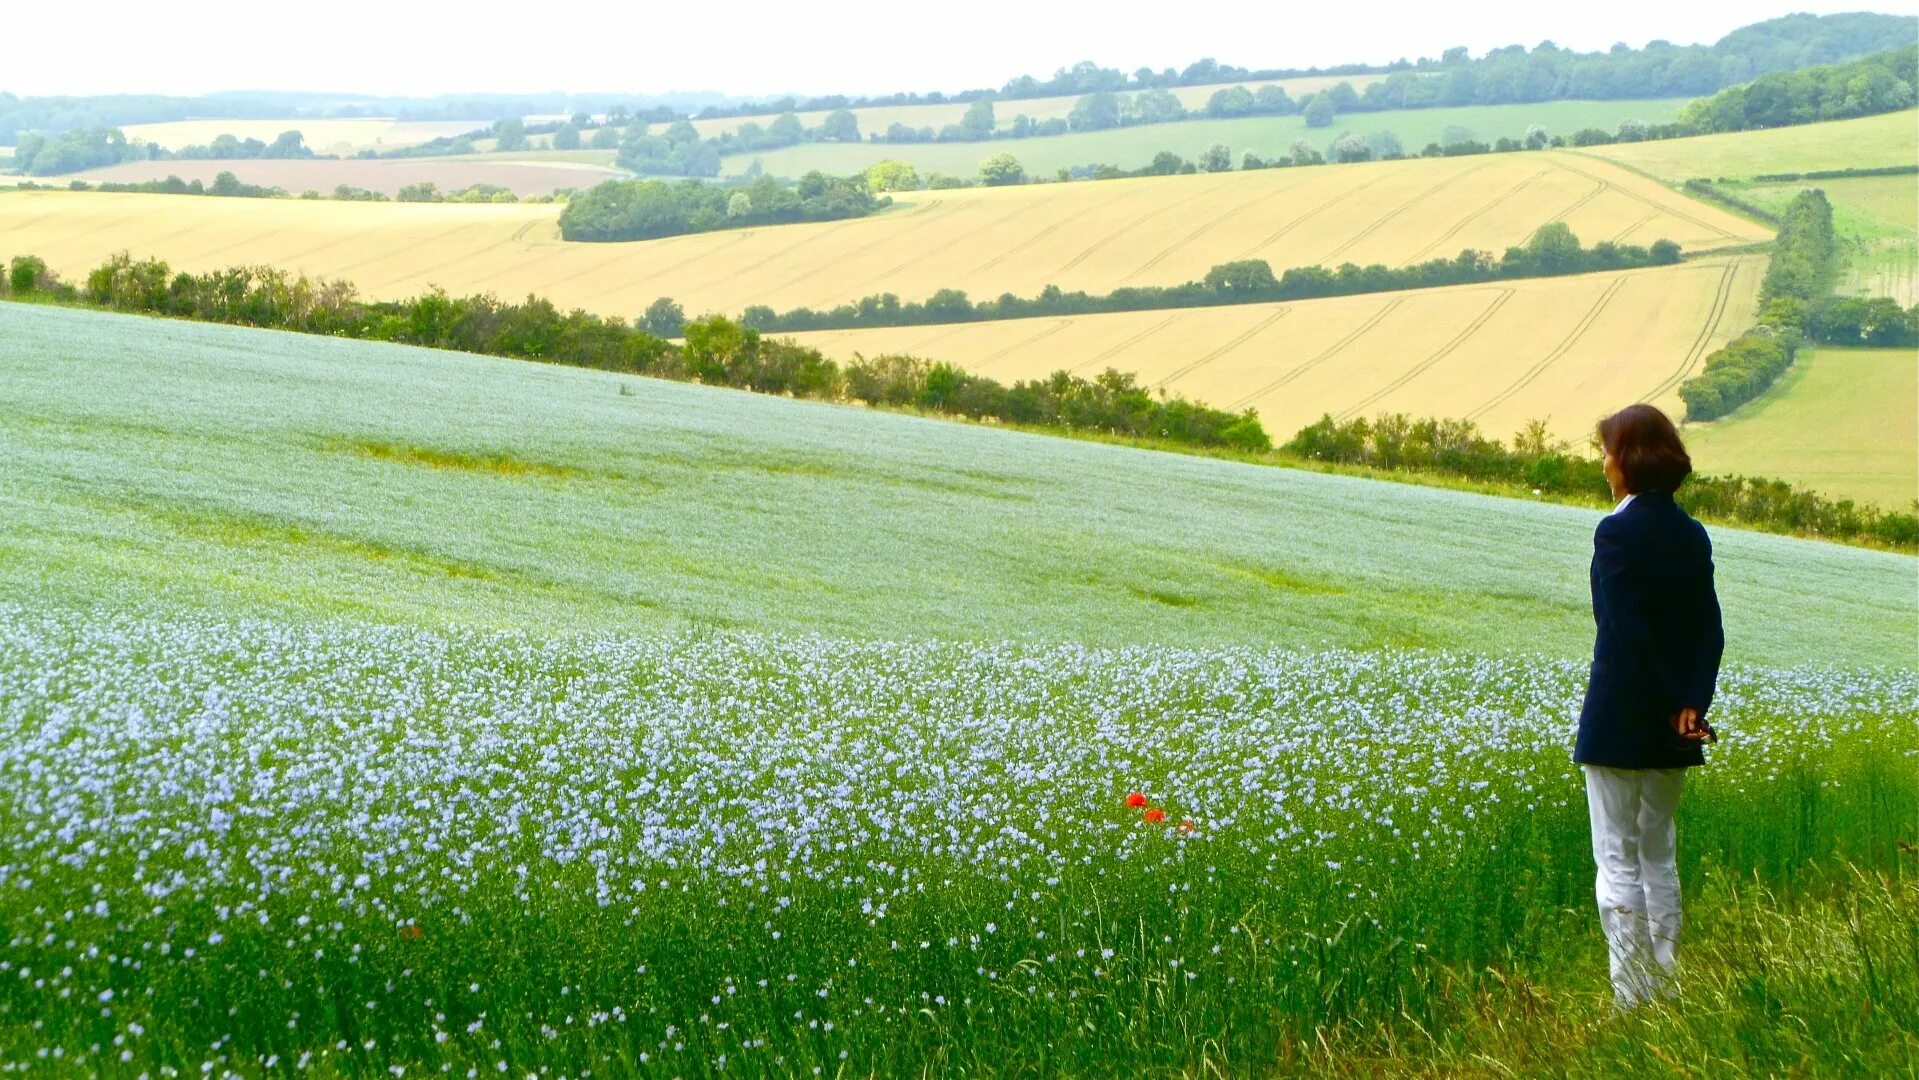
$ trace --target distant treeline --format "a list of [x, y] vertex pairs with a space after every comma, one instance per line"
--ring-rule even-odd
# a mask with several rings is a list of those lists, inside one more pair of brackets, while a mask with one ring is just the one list
[[[1282, 449], [1300, 457], [1388, 471], [1434, 472], [1530, 488], [1538, 492], [1609, 501], [1610, 491], [1601, 462], [1549, 437], [1543, 423], [1535, 421], [1513, 439], [1511, 447], [1484, 436], [1470, 420], [1412, 419], [1403, 413], [1341, 422], [1329, 415], [1299, 431]], [[1903, 549], [1919, 548], [1919, 514], [1859, 506], [1848, 500], [1833, 500], [1777, 480], [1694, 475], [1677, 492], [1678, 503], [1690, 511], [1778, 532], [1800, 533], [1840, 540], [1866, 540]]]
[[[1713, 45], [1679, 46], [1657, 40], [1637, 50], [1618, 43], [1606, 52], [1578, 53], [1544, 42], [1530, 50], [1518, 45], [1495, 49], [1475, 60], [1463, 46], [1448, 49], [1437, 59], [1402, 60], [1386, 65], [1348, 64], [1329, 67], [1249, 69], [1203, 59], [1184, 68], [1140, 69], [1130, 73], [1085, 62], [1057, 70], [1051, 78], [1016, 77], [997, 90], [853, 97], [838, 95], [778, 100], [702, 111], [700, 118], [775, 114], [788, 111], [827, 111], [860, 107], [1020, 99], [1148, 90], [1219, 83], [1268, 81], [1309, 76], [1384, 74], [1400, 82], [1380, 95], [1415, 103], [1380, 108], [1532, 102], [1566, 98], [1607, 99], [1702, 95], [1772, 72], [1846, 60], [1919, 35], [1919, 21], [1907, 16], [1856, 13], [1824, 16], [1801, 14], [1763, 21], [1735, 30]], [[1411, 89], [1411, 81], [1430, 78], [1439, 85]]]
[[515, 305], [487, 295], [456, 298], [437, 291], [404, 301], [364, 302], [348, 282], [316, 282], [269, 266], [235, 267], [202, 274], [176, 273], [163, 261], [133, 259], [123, 252], [89, 273], [80, 288], [58, 281], [39, 257], [17, 256], [8, 265], [7, 288], [18, 297], [43, 296], [118, 310], [482, 353], [825, 400], [851, 400], [1030, 425], [1109, 433], [1189, 445], [1267, 451], [1271, 443], [1254, 412], [1232, 413], [1140, 387], [1132, 375], [1110, 370], [1090, 380], [1064, 372], [1008, 386], [950, 365], [901, 356], [859, 359], [843, 367], [815, 350], [714, 315], [684, 324], [684, 343], [677, 345], [621, 319], [558, 310], [550, 301], [531, 296]]
[[1912, 107], [1916, 103], [1915, 87], [1919, 85], [1919, 44], [1879, 53], [1845, 64], [1765, 74], [1747, 84], [1729, 87], [1712, 96], [1692, 102], [1679, 114], [1678, 123], [1701, 132], [1727, 132], [1797, 125], [1878, 114]]
[[834, 178], [812, 171], [789, 188], [765, 176], [747, 186], [733, 189], [689, 180], [672, 185], [662, 181], [608, 181], [570, 198], [558, 221], [563, 239], [576, 241], [628, 241], [759, 225], [838, 220], [866, 216], [892, 203], [891, 196], [873, 197], [862, 178]]
[[[564, 200], [573, 189], [558, 189], [554, 194], [533, 194], [521, 197], [509, 188], [481, 183], [442, 193], [430, 180], [402, 186], [392, 199], [378, 191], [342, 184], [325, 193], [317, 189], [307, 189], [296, 197], [303, 200], [434, 202], [469, 203], [547, 203]], [[231, 171], [221, 171], [210, 184], [198, 180], [186, 181], [173, 174], [161, 180], [126, 182], [72, 180], [64, 184], [48, 185], [25, 181], [16, 186], [22, 190], [47, 190], [266, 198], [294, 198], [283, 188], [243, 183]]]
[[1050, 285], [1030, 299], [1005, 294], [995, 299], [971, 300], [962, 290], [942, 288], [921, 302], [903, 301], [893, 293], [878, 294], [822, 312], [801, 306], [781, 313], [757, 304], [742, 312], [741, 323], [772, 333], [938, 324], [1021, 318], [1216, 306], [1307, 299], [1674, 264], [1680, 260], [1680, 246], [1663, 238], [1649, 247], [1602, 242], [1588, 250], [1562, 221], [1541, 226], [1524, 245], [1509, 247], [1497, 260], [1491, 253], [1466, 249], [1457, 256], [1394, 269], [1383, 264], [1292, 267], [1276, 278], [1269, 262], [1256, 258], [1215, 265], [1202, 280], [1171, 286], [1125, 287], [1106, 294], [1064, 291]]
[[1685, 403], [1687, 420], [1717, 419], [1763, 393], [1791, 365], [1804, 336], [1804, 327], [1810, 310], [1829, 294], [1836, 271], [1835, 259], [1837, 251], [1830, 204], [1821, 190], [1802, 191], [1778, 218], [1778, 232], [1760, 294], [1761, 306], [1757, 326], [1708, 356], [1699, 375], [1684, 382], [1677, 392]]
[[188, 146], [174, 152], [152, 143], [131, 143], [119, 129], [77, 129], [49, 138], [36, 133], [22, 135], [13, 155], [13, 169], [25, 175], [43, 176], [63, 174], [132, 161], [179, 160], [311, 159], [317, 156], [305, 144], [301, 132], [291, 130], [281, 133], [271, 144], [252, 138], [242, 140], [230, 134], [219, 135], [209, 144]]

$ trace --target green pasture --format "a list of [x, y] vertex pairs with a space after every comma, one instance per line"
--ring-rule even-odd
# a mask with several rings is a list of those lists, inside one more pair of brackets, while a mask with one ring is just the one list
[[1676, 183], [1688, 179], [1744, 179], [1759, 175], [1909, 165], [1919, 162], [1919, 112], [1907, 111], [1848, 120], [1666, 140], [1592, 147], [1585, 152], [1617, 161]]
[[1169, 150], [1191, 161], [1217, 142], [1232, 149], [1235, 168], [1247, 150], [1268, 157], [1286, 154], [1293, 140], [1303, 138], [1322, 153], [1341, 135], [1391, 131], [1409, 154], [1416, 154], [1429, 142], [1441, 140], [1448, 127], [1462, 127], [1487, 143], [1503, 136], [1523, 139], [1530, 125], [1539, 124], [1553, 134], [1568, 135], [1587, 126], [1613, 131], [1626, 119], [1663, 123], [1675, 117], [1685, 98], [1617, 101], [1558, 101], [1532, 104], [1381, 111], [1340, 115], [1329, 128], [1308, 128], [1301, 116], [1206, 119], [1035, 138], [969, 143], [811, 143], [760, 153], [728, 156], [723, 162], [726, 174], [739, 174], [757, 159], [768, 174], [796, 176], [812, 170], [849, 175], [883, 159], [912, 163], [923, 176], [936, 172], [974, 180], [981, 160], [1002, 152], [1014, 155], [1030, 174], [1051, 176], [1059, 168], [1103, 163], [1129, 169], [1145, 166], [1158, 151]]
[[1919, 494], [1919, 354], [1910, 349], [1805, 349], [1777, 386], [1727, 419], [1688, 427], [1685, 433], [1696, 466], [1703, 472], [1780, 478], [1828, 495], [1896, 508], [1908, 507]]
[[1835, 231], [1842, 246], [1845, 268], [1839, 291], [1893, 297], [1906, 306], [1919, 301], [1915, 288], [1919, 280], [1919, 175], [1902, 175], [1836, 178], [1790, 182], [1730, 182], [1720, 186], [1729, 193], [1772, 211], [1780, 211], [1805, 187], [1821, 188], [1833, 204]]
[[[575, 631], [746, 630], [882, 638], [1015, 639], [1114, 644], [1405, 646], [1582, 656], [1591, 644], [1586, 572], [1595, 513], [1574, 508], [1079, 442], [850, 408], [453, 353], [34, 306], [0, 305], [0, 596], [69, 603], [159, 600], [216, 610]], [[1919, 635], [1919, 562], [1906, 556], [1717, 528], [1719, 576], [1736, 660], [1911, 665]]]

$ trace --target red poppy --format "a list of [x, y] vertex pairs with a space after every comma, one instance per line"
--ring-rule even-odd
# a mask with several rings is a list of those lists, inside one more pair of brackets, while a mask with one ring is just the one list
[[1146, 810], [1144, 816], [1144, 820], [1148, 823], [1159, 823], [1164, 821], [1166, 816], [1165, 811], [1157, 806]]
[[1193, 821], [1186, 819], [1180, 822], [1178, 826], [1179, 831], [1186, 833], [1192, 832], [1196, 827]]
[[423, 936], [423, 931], [417, 924], [409, 923], [402, 926], [399, 931], [400, 938], [407, 940], [416, 940]]
[[1126, 797], [1125, 804], [1127, 807], [1137, 809], [1146, 806], [1148, 801], [1146, 796], [1142, 793], [1136, 791], [1131, 793]]

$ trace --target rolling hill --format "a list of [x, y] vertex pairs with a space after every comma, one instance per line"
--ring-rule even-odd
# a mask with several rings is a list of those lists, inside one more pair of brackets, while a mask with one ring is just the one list
[[[1581, 657], [1592, 642], [1586, 576], [1594, 511], [1102, 445], [814, 403], [422, 349], [0, 303], [0, 443], [9, 464], [0, 491], [0, 596], [46, 605], [180, 605], [253, 615], [620, 632], [703, 628], [889, 638], [1018, 639], [1096, 644], [1408, 645]], [[1729, 529], [1714, 530], [1733, 660], [1913, 665], [1919, 559]]]
[[1705, 425], [1689, 425], [1685, 434], [1697, 466], [1704, 471], [1780, 478], [1827, 494], [1893, 508], [1907, 508], [1919, 495], [1919, 419], [1914, 410], [1919, 398], [1919, 354], [1899, 349], [1820, 349], [1803, 351], [1776, 388], [1730, 417]]
[[724, 159], [723, 172], [738, 175], [756, 162], [771, 176], [797, 176], [814, 169], [835, 175], [861, 171], [880, 159], [910, 162], [923, 174], [938, 172], [971, 180], [983, 159], [999, 153], [1013, 154], [1032, 175], [1051, 176], [1057, 169], [1106, 163], [1128, 169], [1143, 167], [1162, 149], [1193, 161], [1215, 142], [1229, 146], [1236, 165], [1247, 150], [1269, 158], [1286, 154], [1294, 139], [1303, 139], [1323, 154], [1341, 134], [1391, 132], [1411, 155], [1431, 142], [1444, 140], [1448, 128], [1460, 127], [1487, 143], [1502, 137], [1523, 138], [1529, 126], [1537, 123], [1553, 134], [1567, 135], [1586, 126], [1612, 131], [1628, 118], [1653, 123], [1672, 119], [1686, 99], [1558, 101], [1519, 105], [1396, 110], [1342, 114], [1329, 127], [1309, 128], [1301, 115], [1194, 120], [1013, 140], [937, 143], [808, 143], [770, 151], [732, 155]]
[[563, 188], [587, 188], [606, 180], [627, 178], [628, 174], [613, 168], [573, 162], [493, 161], [482, 158], [427, 158], [375, 160], [287, 159], [128, 162], [61, 178], [94, 183], [134, 183], [165, 179], [170, 176], [210, 185], [220, 173], [231, 172], [243, 183], [280, 188], [295, 196], [310, 189], [327, 195], [341, 185], [377, 191], [392, 198], [404, 186], [426, 182], [446, 193], [480, 183], [505, 188], [519, 195], [548, 194]]
[[903, 352], [945, 360], [1004, 381], [1040, 377], [1062, 368], [1089, 377], [1109, 367], [1137, 374], [1143, 381], [1219, 407], [1256, 408], [1269, 430], [1282, 439], [1329, 411], [1342, 419], [1386, 412], [1469, 418], [1501, 438], [1537, 417], [1572, 444], [1583, 446], [1597, 417], [1628, 402], [1646, 399], [1678, 415], [1677, 386], [1700, 368], [1704, 356], [1751, 325], [1766, 260], [1750, 256], [1710, 259], [1656, 269], [1269, 304], [816, 333], [795, 336], [837, 358]]
[[1675, 182], [1688, 179], [1747, 178], [1763, 174], [1910, 165], [1919, 160], [1919, 112], [1905, 111], [1847, 120], [1647, 142], [1617, 144], [1587, 148], [1580, 153], [1620, 163]]
[[1278, 270], [1297, 265], [1415, 261], [1519, 243], [1547, 221], [1564, 221], [1587, 242], [1673, 240], [1694, 251], [1749, 244], [1770, 236], [1762, 226], [1675, 193], [1653, 180], [1578, 154], [1545, 152], [906, 194], [888, 211], [866, 219], [699, 234], [619, 244], [566, 243], [557, 238], [557, 207], [354, 203], [27, 191], [0, 196], [0, 254], [33, 253], [69, 277], [83, 273], [117, 250], [159, 257], [184, 270], [257, 262], [350, 282], [374, 298], [410, 296], [436, 285], [457, 293], [488, 291], [512, 298], [535, 292], [562, 306], [631, 316], [659, 296], [672, 296], [689, 311], [737, 314], [749, 305], [827, 307], [886, 290], [914, 300], [951, 287], [979, 296], [1037, 293], [1046, 285], [1100, 292], [1126, 285], [1173, 284], [1201, 277], [1211, 266], [1234, 259], [1265, 258]]
[[220, 135], [227, 134], [243, 140], [251, 138], [270, 143], [282, 132], [293, 130], [302, 132], [307, 146], [319, 154], [344, 154], [370, 148], [390, 149], [427, 142], [439, 137], [460, 135], [489, 125], [486, 120], [404, 121], [390, 118], [330, 119], [307, 117], [279, 119], [202, 119], [123, 125], [121, 129], [131, 143], [155, 143], [168, 150], [178, 150], [189, 145], [210, 143]]

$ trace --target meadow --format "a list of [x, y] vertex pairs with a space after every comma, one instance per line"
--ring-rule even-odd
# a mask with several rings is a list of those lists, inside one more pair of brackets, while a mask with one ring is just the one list
[[1890, 507], [1906, 507], [1919, 497], [1919, 424], [1913, 404], [1919, 401], [1919, 358], [1909, 349], [1819, 349], [1803, 351], [1778, 386], [1728, 419], [1687, 427], [1686, 438], [1701, 470], [1781, 478], [1829, 494]]
[[349, 154], [364, 149], [391, 149], [427, 142], [439, 137], [459, 135], [490, 126], [491, 120], [407, 121], [385, 118], [332, 119], [308, 117], [279, 119], [246, 119], [212, 118], [127, 125], [120, 127], [131, 143], [155, 143], [167, 150], [178, 150], [190, 145], [206, 145], [222, 134], [270, 143], [281, 133], [295, 129], [303, 134], [307, 146], [318, 154]]
[[1912, 165], [1919, 157], [1919, 112], [1906, 111], [1848, 120], [1686, 138], [1591, 147], [1579, 152], [1620, 163], [1675, 182], [1691, 179], [1742, 179], [1767, 174]]
[[1143, 168], [1159, 151], [1171, 151], [1192, 162], [1216, 142], [1230, 147], [1236, 165], [1247, 150], [1268, 158], [1288, 155], [1293, 140], [1303, 139], [1323, 154], [1344, 133], [1391, 132], [1409, 154], [1416, 154], [1429, 142], [1442, 141], [1449, 128], [1460, 127], [1489, 143], [1503, 136], [1523, 140], [1530, 125], [1542, 125], [1552, 134], [1566, 135], [1594, 126], [1611, 132], [1627, 119], [1656, 123], [1674, 119], [1686, 100], [1556, 101], [1522, 105], [1415, 109], [1354, 113], [1338, 116], [1329, 128], [1308, 128], [1302, 115], [1197, 120], [983, 143], [808, 143], [776, 150], [733, 155], [723, 159], [723, 175], [737, 175], [757, 161], [767, 174], [796, 177], [814, 169], [840, 175], [861, 171], [879, 160], [898, 160], [913, 164], [923, 176], [936, 172], [968, 179], [976, 178], [981, 160], [1002, 152], [1014, 155], [1031, 175], [1050, 176], [1062, 168], [1108, 164], [1127, 169]]
[[1594, 511], [1084, 443], [679, 384], [401, 347], [12, 304], [1, 305], [0, 760], [0, 1069], [69, 1072], [728, 1075], [1665, 1074], [1887, 1073], [1919, 1053], [1919, 981], [1902, 961], [1919, 918], [1911, 859], [1894, 845], [1918, 827], [1919, 559], [1715, 528], [1731, 660], [1713, 717], [1724, 736], [1681, 811], [1690, 947], [1684, 1007], [1609, 1020], [1578, 779], [1566, 755], [1591, 632], [1584, 582]]
[[[0, 306], [0, 442], [10, 466], [0, 494], [0, 592], [73, 607], [151, 602], [280, 616], [621, 634], [719, 631], [889, 639], [1024, 640], [1102, 645], [1440, 648], [1577, 658], [1591, 646], [1587, 569], [1595, 511], [1088, 443], [832, 405], [415, 348], [11, 304]], [[1886, 553], [1722, 528], [1715, 533], [1733, 660], [1757, 664], [1842, 663], [1917, 666], [1919, 560]]]
[[[1480, 1027], [1494, 995], [1521, 981], [1533, 1048], [1569, 1075], [1685, 1074], [1661, 1046], [1705, 1044], [1717, 1074], [1899, 1070], [1919, 1048], [1919, 984], [1907, 959], [1919, 898], [1894, 842], [1919, 823], [1919, 674], [1733, 668], [1715, 716], [1727, 739], [1689, 791], [1681, 849], [1698, 919], [1684, 1009], [1607, 1022], [1578, 779], [1564, 752], [1582, 675], [1577, 665], [1445, 655], [841, 642], [732, 635], [633, 640], [0, 609], [0, 815], [5, 816], [0, 1067], [56, 1071], [374, 1074], [841, 1075], [1380, 1074], [1380, 1062], [1325, 1053], [1350, 1040], [1377, 1054], [1396, 1038], [1421, 1045], [1402, 1071]], [[1818, 941], [1781, 940], [1773, 903], [1740, 902], [1740, 889], [1818, 905], [1820, 862], [1851, 855], [1844, 917], [1786, 923]]]
[[262, 262], [320, 277], [347, 279], [372, 298], [405, 298], [437, 285], [455, 293], [540, 294], [562, 307], [633, 316], [659, 296], [671, 296], [689, 311], [737, 314], [750, 305], [828, 307], [886, 290], [916, 300], [948, 287], [979, 296], [1034, 295], [1048, 284], [1102, 293], [1123, 285], [1181, 284], [1230, 259], [1266, 258], [1275, 268], [1344, 262], [1397, 264], [1520, 243], [1547, 221], [1562, 220], [1589, 244], [1604, 240], [1646, 244], [1667, 237], [1693, 252], [1769, 239], [1765, 227], [1673, 192], [1656, 181], [1576, 155], [1545, 152], [903, 194], [887, 211], [864, 219], [689, 235], [645, 242], [586, 244], [559, 240], [556, 207], [387, 205], [18, 191], [0, 198], [0, 230], [10, 253], [35, 253], [64, 275], [80, 275], [122, 249], [195, 271]]
[[211, 184], [220, 173], [231, 172], [243, 183], [280, 188], [295, 196], [310, 189], [327, 195], [342, 184], [395, 196], [403, 186], [427, 182], [445, 193], [478, 184], [507, 188], [519, 195], [550, 194], [561, 188], [585, 189], [609, 179], [625, 179], [629, 174], [617, 169], [576, 162], [492, 161], [481, 158], [409, 158], [376, 160], [286, 159], [133, 162], [85, 171], [63, 179], [97, 183], [134, 183], [177, 176], [184, 180]]
[[1672, 267], [1281, 303], [797, 334], [791, 336], [838, 359], [896, 353], [935, 357], [1005, 382], [1042, 377], [1062, 368], [1090, 378], [1108, 367], [1136, 374], [1145, 383], [1228, 409], [1255, 408], [1268, 429], [1284, 437], [1329, 412], [1341, 419], [1387, 412], [1467, 418], [1502, 436], [1542, 418], [1556, 437], [1583, 447], [1599, 414], [1618, 403], [1645, 400], [1679, 415], [1678, 385], [1699, 369], [1705, 356], [1751, 325], [1765, 258], [1748, 256], [1696, 260]]

